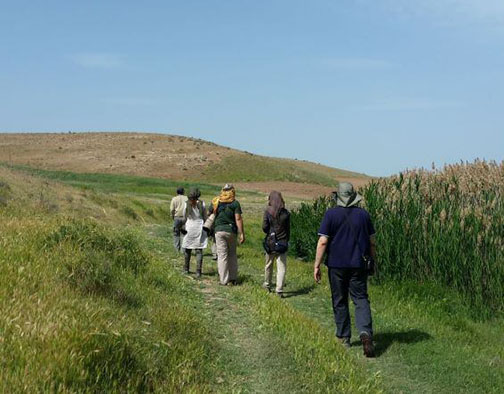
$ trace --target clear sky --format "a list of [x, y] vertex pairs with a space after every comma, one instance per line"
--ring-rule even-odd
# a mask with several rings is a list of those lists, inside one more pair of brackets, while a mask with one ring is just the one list
[[480, 158], [502, 161], [504, 157], [504, 0], [220, 0], [138, 1], [121, 0], [51, 1], [0, 0], [0, 132], [35, 131], [141, 131], [192, 136], [260, 154], [303, 159], [374, 175], [387, 175], [406, 169]]

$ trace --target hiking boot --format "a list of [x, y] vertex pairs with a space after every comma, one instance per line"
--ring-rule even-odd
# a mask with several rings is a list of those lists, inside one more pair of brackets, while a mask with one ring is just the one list
[[351, 345], [350, 338], [348, 337], [339, 337], [338, 340], [346, 349], [350, 349]]
[[282, 292], [277, 292], [276, 294], [279, 298], [283, 299], [281, 298], [284, 298], [284, 296]]
[[271, 291], [270, 285], [266, 283], [262, 283], [264, 284], [261, 286], [269, 292]]
[[361, 333], [360, 337], [363, 347], [364, 355], [369, 358], [375, 357], [374, 345], [373, 344], [372, 338], [368, 333], [364, 332], [365, 333]]

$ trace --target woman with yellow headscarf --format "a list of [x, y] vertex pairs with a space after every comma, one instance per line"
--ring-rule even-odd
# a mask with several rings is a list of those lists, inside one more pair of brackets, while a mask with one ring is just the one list
[[230, 184], [226, 184], [222, 189], [220, 195], [212, 200], [213, 210], [215, 217], [214, 224], [217, 249], [219, 280], [221, 285], [236, 284], [238, 273], [238, 265], [236, 249], [238, 236], [240, 245], [245, 242], [245, 238], [241, 207], [239, 202], [235, 198], [235, 190], [234, 186]]

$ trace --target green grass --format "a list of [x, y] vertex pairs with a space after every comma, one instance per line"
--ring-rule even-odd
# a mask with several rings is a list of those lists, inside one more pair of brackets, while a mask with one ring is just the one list
[[[185, 282], [170, 269], [166, 262], [149, 255], [140, 235], [130, 234], [126, 236], [85, 224], [75, 223], [70, 226], [57, 220], [21, 218], [14, 222], [2, 223], [3, 246], [0, 252], [0, 306], [3, 318], [0, 324], [1, 391], [53, 391], [90, 392], [158, 391], [169, 392], [187, 390], [206, 392], [212, 379], [212, 358], [214, 351], [205, 319], [193, 313], [194, 309], [203, 307], [201, 298], [191, 290], [191, 284]], [[132, 265], [137, 260], [140, 266]]]
[[[319, 286], [312, 280], [312, 265], [289, 257], [287, 265], [286, 298], [282, 300], [262, 290], [264, 261], [261, 246], [260, 209], [265, 199], [259, 195], [244, 195], [243, 203], [247, 243], [239, 248], [240, 286], [226, 287], [217, 285], [215, 264], [205, 255], [202, 282], [181, 274], [182, 258], [173, 253], [165, 200], [152, 196], [150, 188], [124, 189], [122, 181], [105, 187], [97, 182], [96, 190], [60, 191], [69, 207], [58, 200], [60, 210], [49, 211], [40, 206], [38, 193], [20, 198], [18, 185], [13, 177], [2, 181], [9, 185], [8, 205], [0, 207], [0, 312], [0, 391], [125, 392], [412, 392], [496, 392], [504, 389], [504, 321], [499, 318], [479, 322], [473, 320], [471, 307], [457, 293], [430, 282], [417, 283], [402, 281], [370, 285], [378, 359], [364, 359], [358, 339], [354, 337], [350, 351], [345, 351], [335, 340], [329, 288], [325, 277]], [[151, 209], [149, 221], [133, 219], [120, 209], [126, 204], [140, 216]], [[87, 204], [117, 213], [90, 219]], [[48, 188], [44, 193], [51, 202], [55, 198]], [[28, 178], [32, 190], [38, 178]], [[81, 183], [93, 183], [81, 177]]]
[[187, 190], [191, 187], [198, 187], [203, 194], [217, 195], [221, 189], [218, 186], [201, 183], [192, 183], [181, 181], [174, 181], [156, 178], [151, 178], [128, 175], [107, 174], [93, 173], [78, 173], [63, 171], [36, 169], [31, 167], [18, 165], [14, 166], [1, 164], [6, 167], [22, 171], [31, 175], [42, 177], [61, 182], [68, 185], [85, 189], [90, 189], [105, 193], [122, 193], [131, 195], [136, 194], [167, 199], [172, 197], [175, 193], [177, 187], [185, 187]]
[[223, 158], [219, 163], [213, 164], [205, 170], [205, 179], [209, 179], [218, 182], [277, 181], [286, 181], [304, 183], [313, 183], [328, 186], [337, 186], [336, 176], [357, 176], [361, 177], [364, 175], [341, 170], [332, 169], [307, 163], [284, 159], [269, 158], [248, 154], [243, 155], [234, 155]]
[[[456, 291], [448, 290], [435, 283], [389, 282], [381, 285], [370, 285], [370, 294], [378, 357], [375, 361], [363, 360], [361, 347], [358, 338], [353, 338], [349, 364], [358, 365], [370, 376], [379, 376], [380, 387], [387, 392], [501, 392], [504, 386], [504, 321], [500, 318], [480, 322], [473, 320], [473, 310]], [[314, 337], [303, 339], [303, 333], [314, 333], [308, 327], [316, 327], [315, 332], [323, 331], [327, 336], [323, 340], [330, 343], [335, 329], [331, 306], [330, 292], [325, 272], [321, 286], [314, 285], [312, 277], [312, 265], [289, 258], [287, 265], [287, 276], [286, 299], [277, 304], [287, 304], [288, 313], [283, 316], [277, 308], [265, 307], [256, 298], [255, 292], [261, 293], [262, 274], [264, 265], [260, 251], [261, 234], [259, 228], [259, 220], [246, 223], [249, 233], [248, 245], [241, 249], [241, 273], [246, 279], [243, 294], [251, 303], [256, 305], [262, 320], [266, 316], [275, 316], [271, 330], [281, 332], [284, 338], [289, 338], [283, 330], [284, 325], [292, 329], [293, 324], [300, 324], [302, 333], [296, 333], [293, 346], [312, 341]], [[333, 359], [337, 359], [336, 347], [332, 355]], [[358, 369], [352, 373], [361, 374]], [[288, 319], [294, 317], [295, 323]], [[317, 347], [324, 346], [320, 342]], [[272, 298], [271, 304], [276, 303]]]

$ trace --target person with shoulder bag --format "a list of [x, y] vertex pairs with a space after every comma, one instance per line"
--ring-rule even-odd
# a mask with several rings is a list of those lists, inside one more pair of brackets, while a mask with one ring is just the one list
[[277, 264], [276, 289], [276, 293], [279, 297], [283, 297], [283, 289], [285, 280], [288, 245], [290, 237], [290, 213], [285, 207], [284, 201], [280, 192], [272, 191], [269, 196], [268, 201], [268, 206], [264, 213], [262, 228], [266, 235], [263, 244], [265, 252], [265, 280], [262, 286], [271, 292], [273, 267], [275, 259]]
[[376, 258], [375, 231], [368, 212], [358, 206], [363, 197], [354, 191], [352, 184], [345, 182], [339, 182], [338, 193], [334, 193], [337, 207], [327, 209], [319, 229], [319, 237], [314, 265], [314, 278], [317, 283], [321, 281], [321, 272], [320, 267], [325, 254], [327, 254], [326, 264], [328, 268], [329, 282], [332, 295], [332, 304], [336, 325], [336, 336], [345, 347], [350, 348], [351, 328], [348, 300], [349, 294], [355, 306], [355, 321], [363, 347], [364, 355], [368, 357], [374, 357], [373, 331], [371, 311], [367, 288], [367, 282], [368, 276], [374, 274], [374, 262]]

